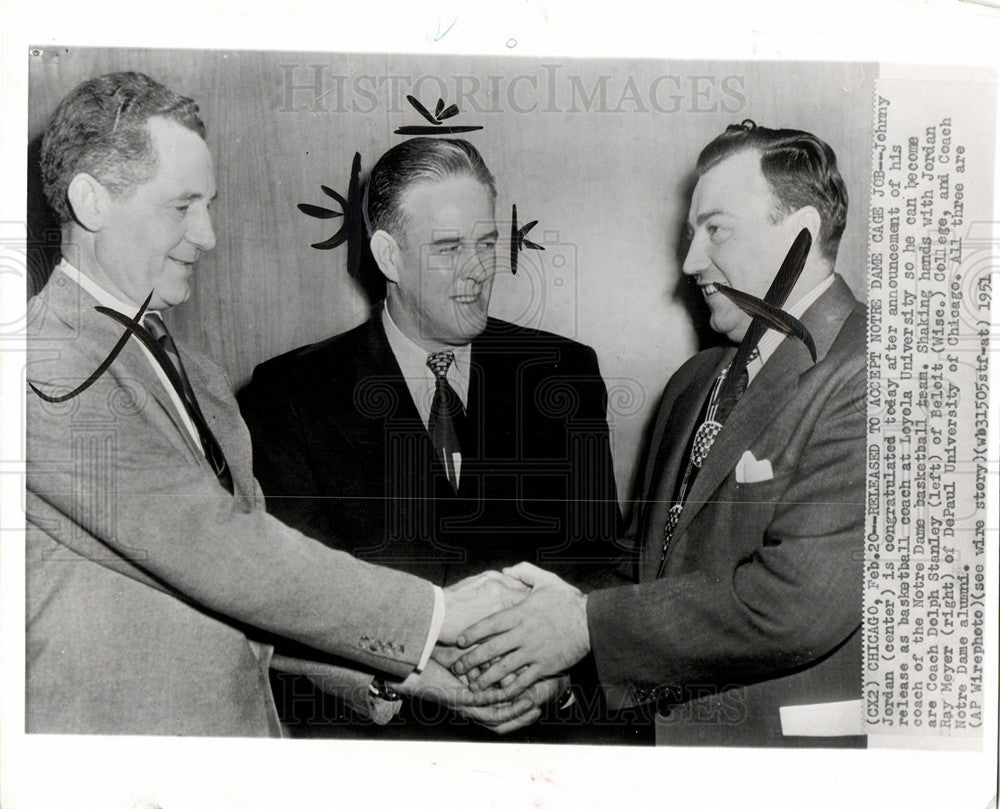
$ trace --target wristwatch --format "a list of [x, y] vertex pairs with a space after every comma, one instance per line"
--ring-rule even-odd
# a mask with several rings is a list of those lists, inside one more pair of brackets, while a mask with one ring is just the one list
[[576, 702], [576, 697], [572, 685], [568, 685], [556, 702], [556, 711], [558, 712], [566, 710]]
[[402, 704], [402, 696], [380, 677], [374, 677], [368, 687], [367, 701], [370, 717], [375, 724], [384, 725], [391, 721], [400, 711]]

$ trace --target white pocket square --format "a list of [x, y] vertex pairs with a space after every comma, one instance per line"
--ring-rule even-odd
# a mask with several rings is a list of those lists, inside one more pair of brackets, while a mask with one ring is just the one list
[[743, 453], [735, 469], [735, 476], [737, 484], [762, 482], [774, 479], [773, 472], [769, 459], [757, 460], [749, 450]]

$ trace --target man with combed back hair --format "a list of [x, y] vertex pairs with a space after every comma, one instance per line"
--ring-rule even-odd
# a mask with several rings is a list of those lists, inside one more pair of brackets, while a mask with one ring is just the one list
[[[446, 584], [474, 573], [527, 560], [580, 582], [615, 557], [620, 518], [606, 418], [606, 392], [593, 349], [564, 337], [490, 318], [488, 312], [497, 265], [494, 179], [476, 148], [462, 140], [414, 138], [394, 146], [376, 162], [367, 181], [365, 196], [371, 250], [388, 287], [386, 299], [362, 326], [262, 363], [238, 398], [254, 441], [255, 472], [263, 487], [269, 511], [327, 545]], [[417, 738], [486, 738], [452, 716], [414, 706], [404, 728], [382, 729], [338, 717], [342, 709], [321, 694], [310, 700], [305, 684], [280, 680], [286, 719], [306, 733], [352, 735], [367, 732], [382, 739], [404, 731]], [[574, 696], [557, 677], [537, 684], [529, 694], [547, 712], [528, 714], [547, 726], [518, 733], [512, 740], [596, 741], [592, 731], [580, 732], [581, 716], [557, 710]], [[598, 720], [601, 708], [580, 694], [589, 715]], [[609, 740], [618, 741], [620, 724], [610, 727]]]
[[[832, 148], [809, 132], [767, 129], [749, 121], [730, 127], [701, 152], [688, 220], [689, 247], [682, 271], [703, 289], [712, 328], [739, 346], [702, 351], [684, 364], [669, 381], [656, 416], [641, 481], [641, 498], [628, 533], [640, 551], [638, 581], [585, 594], [552, 575], [525, 565], [506, 570], [534, 588], [524, 601], [468, 630], [459, 643], [484, 642], [454, 666], [484, 689], [516, 672], [509, 694], [592, 653], [600, 679], [617, 705], [656, 702], [658, 743], [775, 746], [863, 746], [861, 624], [865, 478], [865, 311], [833, 268], [847, 212], [847, 195]], [[790, 336], [760, 327], [732, 298], [740, 292], [784, 310], [805, 328]], [[777, 271], [805, 230], [812, 245], [796, 282], [782, 301], [770, 291]], [[499, 655], [506, 657], [483, 671], [478, 669]]]

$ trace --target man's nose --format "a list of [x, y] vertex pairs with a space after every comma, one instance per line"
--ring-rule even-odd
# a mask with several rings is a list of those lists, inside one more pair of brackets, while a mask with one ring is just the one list
[[463, 262], [461, 270], [462, 276], [477, 282], [483, 282], [495, 273], [496, 257], [495, 248], [473, 248], [469, 253], [467, 260]]
[[189, 242], [198, 247], [201, 251], [206, 252], [211, 251], [216, 246], [216, 239], [211, 214], [207, 209], [199, 214], [193, 221], [187, 233], [187, 238]]
[[685, 275], [695, 275], [709, 268], [711, 263], [708, 257], [707, 251], [705, 247], [705, 238], [700, 234], [696, 233], [690, 240], [687, 252], [682, 265], [682, 270]]

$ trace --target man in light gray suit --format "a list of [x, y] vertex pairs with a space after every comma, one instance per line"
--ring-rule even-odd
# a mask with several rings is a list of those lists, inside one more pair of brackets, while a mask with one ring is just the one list
[[252, 475], [250, 441], [224, 373], [207, 357], [174, 344], [159, 313], [188, 299], [199, 255], [216, 245], [209, 207], [216, 194], [215, 173], [196, 104], [139, 73], [114, 73], [83, 83], [61, 102], [43, 139], [42, 164], [46, 195], [63, 222], [62, 261], [41, 293], [29, 302], [27, 422], [27, 573], [26, 726], [30, 732], [239, 735], [281, 735], [266, 675], [274, 653], [267, 639], [281, 635], [366, 668], [378, 703], [396, 697], [377, 675], [396, 678], [395, 690], [445, 702], [487, 723], [504, 723], [528, 709], [524, 704], [471, 708], [476, 699], [461, 682], [428, 658], [434, 642], [453, 642], [463, 626], [522, 598], [522, 590], [493, 572], [442, 590], [416, 577], [364, 563], [320, 545], [264, 513], [262, 494]]

